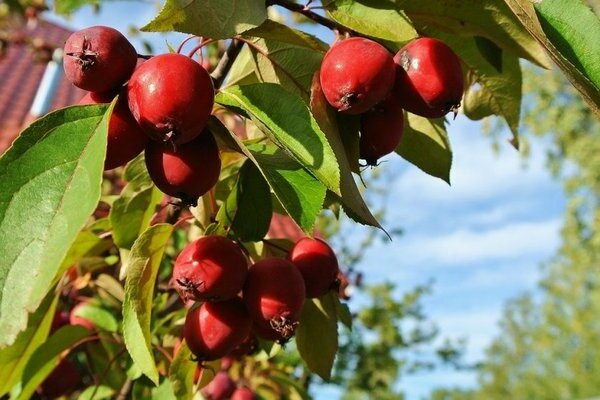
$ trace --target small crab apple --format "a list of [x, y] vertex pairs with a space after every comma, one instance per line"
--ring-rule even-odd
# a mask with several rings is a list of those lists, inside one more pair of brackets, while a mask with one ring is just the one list
[[330, 246], [324, 240], [305, 237], [296, 242], [294, 246], [288, 254], [288, 260], [297, 266], [304, 280], [306, 291], [306, 298], [312, 298], [321, 297], [334, 287], [339, 269], [337, 258]]
[[192, 353], [201, 361], [209, 361], [216, 360], [228, 354], [246, 339], [251, 330], [252, 320], [240, 297], [225, 301], [212, 303], [204, 303], [199, 307], [194, 308], [188, 311], [184, 327], [184, 337]]
[[[105, 170], [113, 169], [123, 165], [130, 161], [143, 151], [149, 139], [148, 138], [132, 116], [127, 104], [126, 95], [126, 91], [122, 90], [119, 98], [111, 116], [108, 129], [107, 146], [107, 151], [104, 166]], [[115, 95], [111, 93], [99, 93], [89, 92], [79, 101], [79, 105], [109, 103], [113, 100]]]
[[378, 159], [394, 151], [399, 144], [403, 133], [404, 125], [404, 119], [402, 106], [400, 101], [395, 93], [391, 93], [389, 97], [361, 116], [361, 126], [360, 130], [361, 134], [359, 144], [360, 154], [360, 158], [365, 160], [368, 165], [376, 165]]
[[81, 310], [89, 304], [85, 301], [77, 304], [71, 311], [69, 320], [71, 325], [79, 325], [84, 327], [90, 330], [95, 330], [96, 328], [94, 323], [88, 319], [84, 317], [79, 315]]
[[403, 108], [412, 113], [429, 118], [439, 118], [451, 111], [457, 112], [462, 98], [464, 82], [460, 60], [448, 46], [439, 40], [431, 38], [419, 38], [407, 44], [394, 56], [394, 60], [397, 65], [396, 81], [394, 90]]
[[213, 379], [202, 391], [202, 395], [208, 400], [223, 400], [230, 399], [236, 390], [236, 386], [234, 381], [229, 377], [228, 372], [222, 371], [217, 373]]
[[97, 92], [106, 92], [117, 88], [126, 82], [134, 70], [137, 60], [137, 52], [130, 42], [118, 30], [105, 26], [93, 26], [88, 28], [75, 32], [68, 38], [64, 46], [63, 61], [64, 70], [67, 77], [75, 86], [88, 91]]
[[324, 95], [329, 103], [339, 111], [349, 114], [359, 114], [365, 112], [383, 99], [391, 90], [394, 84], [395, 76], [395, 67], [392, 54], [377, 42], [365, 38], [353, 37], [335, 43], [326, 54], [321, 65], [320, 74], [320, 81]]
[[175, 149], [170, 144], [152, 141], [147, 144], [145, 151], [145, 161], [150, 176], [157, 187], [164, 193], [182, 199], [186, 204], [195, 205], [198, 198], [212, 188], [218, 181], [221, 165], [218, 146], [211, 132], [205, 131], [191, 142], [179, 146]]
[[178, 256], [174, 265], [172, 283], [184, 301], [191, 299], [202, 301], [219, 301], [234, 298], [241, 290], [244, 284], [248, 269], [247, 261], [239, 246], [231, 240], [221, 236], [205, 236], [188, 244]]
[[62, 359], [56, 367], [47, 377], [39, 387], [38, 392], [46, 398], [57, 398], [65, 395], [75, 390], [81, 379], [81, 374], [75, 365], [70, 361], [66, 359]]
[[243, 298], [247, 308], [253, 319], [255, 334], [268, 340], [278, 340], [283, 341], [289, 339], [293, 334], [298, 324], [300, 315], [306, 296], [306, 290], [302, 275], [296, 266], [286, 259], [272, 257], [261, 260], [250, 267], [243, 291]]
[[247, 387], [238, 387], [233, 393], [231, 396], [231, 400], [254, 400], [257, 398], [255, 394], [252, 390]]
[[137, 67], [127, 85], [129, 107], [138, 122], [154, 140], [171, 142], [177, 145], [191, 141], [202, 132], [208, 121], [214, 102], [214, 89], [211, 77], [205, 69], [195, 61], [185, 56], [178, 54], [163, 54], [152, 58]]

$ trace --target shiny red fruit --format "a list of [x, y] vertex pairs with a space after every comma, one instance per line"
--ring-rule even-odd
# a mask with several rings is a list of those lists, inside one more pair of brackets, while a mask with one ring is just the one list
[[247, 260], [238, 245], [223, 236], [206, 236], [192, 242], [185, 247], [176, 260], [173, 271], [173, 284], [184, 301], [191, 299], [199, 301], [219, 301], [234, 298], [242, 290], [248, 270]]
[[[123, 90], [112, 113], [108, 129], [106, 158], [104, 165], [104, 170], [109, 170], [124, 165], [130, 161], [143, 151], [148, 141], [148, 138], [133, 117], [128, 107], [126, 97], [126, 91]], [[90, 92], [83, 97], [79, 103], [80, 105], [110, 103], [113, 99], [115, 95], [108, 93], [98, 93]]]
[[152, 58], [137, 67], [128, 83], [127, 89], [130, 110], [138, 122], [151, 137], [159, 141], [168, 141], [179, 145], [191, 141], [200, 134], [206, 125], [214, 103], [214, 89], [212, 80], [207, 71], [195, 61], [185, 56], [177, 54], [164, 54]]
[[66, 77], [76, 86], [87, 91], [98, 92], [106, 92], [117, 88], [125, 83], [129, 78], [134, 70], [137, 60], [137, 52], [130, 42], [118, 30], [105, 26], [93, 26], [73, 33], [67, 40], [64, 47], [63, 64]]
[[287, 260], [280, 258], [267, 258], [256, 263], [250, 267], [243, 292], [244, 301], [255, 325], [253, 330], [260, 336], [268, 340], [287, 340], [292, 336], [297, 326], [306, 295], [306, 291], [304, 281], [300, 272], [296, 266]]
[[404, 125], [404, 118], [402, 106], [396, 94], [392, 93], [389, 97], [361, 116], [361, 133], [359, 145], [360, 153], [360, 158], [365, 160], [368, 165], [376, 165], [378, 159], [392, 152], [398, 147], [403, 133]]
[[288, 254], [288, 260], [296, 265], [303, 277], [306, 289], [306, 298], [312, 298], [321, 297], [334, 287], [339, 269], [337, 258], [330, 246], [324, 241], [320, 239], [313, 239], [306, 237], [296, 242]]
[[220, 175], [221, 162], [216, 141], [208, 130], [191, 142], [177, 146], [175, 150], [170, 144], [150, 141], [145, 150], [145, 161], [150, 176], [158, 188], [164, 193], [181, 199], [188, 204], [195, 205], [198, 198], [204, 194], [216, 184]]
[[335, 43], [326, 54], [321, 65], [320, 74], [320, 81], [324, 95], [329, 103], [339, 111], [349, 114], [359, 114], [365, 112], [385, 98], [393, 87], [396, 73], [392, 55], [381, 45], [369, 39], [354, 37]]
[[81, 379], [81, 375], [79, 371], [73, 363], [66, 359], [63, 359], [42, 383], [38, 390], [45, 398], [57, 398], [65, 395], [75, 390]]
[[222, 371], [217, 373], [211, 382], [202, 390], [202, 394], [206, 400], [223, 400], [230, 399], [236, 389], [235, 383], [229, 376], [226, 372]]
[[253, 400], [257, 399], [257, 398], [254, 392], [250, 389], [246, 387], [240, 387], [235, 390], [231, 397], [231, 400]]
[[218, 359], [228, 354], [236, 347], [243, 342], [250, 333], [252, 321], [241, 299], [236, 298], [226, 301], [214, 303], [204, 303], [200, 306], [189, 311], [187, 315], [184, 327], [184, 337], [192, 353], [201, 361], [210, 361]]
[[460, 104], [462, 98], [464, 82], [460, 60], [448, 46], [439, 40], [431, 38], [419, 38], [406, 45], [395, 55], [394, 60], [397, 65], [396, 83], [394, 90], [404, 109], [412, 113], [429, 118], [439, 118], [451, 111], [456, 112]]

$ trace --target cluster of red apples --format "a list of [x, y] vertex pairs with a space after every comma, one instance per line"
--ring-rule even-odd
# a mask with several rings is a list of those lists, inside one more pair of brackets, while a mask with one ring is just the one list
[[319, 239], [305, 238], [299, 240], [288, 253], [287, 258], [270, 257], [256, 262], [249, 267], [246, 257], [238, 245], [229, 239], [219, 236], [205, 236], [187, 245], [176, 260], [173, 271], [172, 284], [186, 303], [191, 300], [202, 302], [201, 306], [191, 308], [187, 315], [184, 330], [185, 340], [193, 354], [201, 361], [213, 361], [228, 355], [240, 346], [245, 348], [257, 338], [284, 343], [292, 337], [298, 324], [305, 299], [322, 297], [330, 290], [337, 290], [338, 262], [334, 252], [327, 243]]
[[456, 113], [461, 102], [464, 84], [460, 60], [447, 45], [438, 40], [430, 38], [419, 38], [407, 44], [394, 56], [384, 47], [377, 42], [364, 38], [354, 37], [336, 42], [325, 55], [320, 72], [320, 81], [323, 92], [328, 102], [339, 111], [348, 114], [361, 114], [360, 143], [360, 158], [365, 160], [368, 165], [376, 165], [379, 158], [395, 150], [400, 142], [404, 127], [403, 110], [428, 118], [439, 118], [451, 111]]
[[125, 164], [144, 151], [147, 169], [156, 186], [166, 194], [179, 198], [190, 204], [195, 204], [196, 200], [216, 184], [219, 176], [221, 164], [218, 147], [211, 133], [205, 128], [214, 104], [214, 89], [211, 77], [200, 64], [188, 57], [178, 54], [164, 54], [152, 57], [146, 60], [139, 58], [135, 49], [121, 33], [109, 27], [95, 26], [74, 32], [65, 43], [63, 64], [66, 76], [74, 85], [89, 92], [79, 104], [96, 104], [112, 102], [116, 95], [120, 95], [109, 122], [105, 170], [112, 169]]

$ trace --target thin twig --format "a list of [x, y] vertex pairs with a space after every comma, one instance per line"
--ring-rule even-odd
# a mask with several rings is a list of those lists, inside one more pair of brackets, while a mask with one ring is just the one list
[[332, 30], [337, 31], [343, 33], [351, 33], [349, 34], [360, 36], [358, 33], [334, 21], [324, 17], [310, 10], [307, 6], [295, 3], [289, 0], [270, 0], [267, 5], [277, 5], [285, 8], [293, 12], [299, 13], [305, 16], [315, 22]]
[[226, 50], [215, 69], [214, 70], [211, 75], [214, 82], [215, 88], [219, 89], [241, 50], [244, 43], [238, 40], [233, 39]]
[[127, 397], [132, 387], [132, 383], [133, 383], [132, 379], [128, 378], [127, 378], [120, 390], [118, 395], [115, 400], [125, 400]]

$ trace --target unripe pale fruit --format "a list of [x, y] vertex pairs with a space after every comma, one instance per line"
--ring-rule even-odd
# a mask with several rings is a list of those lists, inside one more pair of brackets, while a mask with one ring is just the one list
[[360, 158], [365, 160], [368, 165], [376, 165], [379, 158], [392, 152], [396, 149], [400, 142], [403, 133], [404, 125], [404, 119], [402, 106], [396, 94], [392, 93], [389, 97], [361, 116], [361, 134], [359, 144], [360, 154]]
[[250, 389], [246, 387], [238, 387], [234, 392], [231, 397], [231, 400], [254, 400], [257, 398], [253, 391]]
[[394, 60], [397, 65], [396, 83], [394, 90], [403, 108], [412, 113], [429, 118], [440, 118], [450, 111], [457, 112], [462, 98], [464, 82], [460, 60], [452, 50], [441, 41], [431, 38], [419, 38], [407, 44], [395, 55]]
[[248, 271], [247, 261], [239, 246], [232, 241], [222, 236], [205, 236], [187, 245], [177, 258], [173, 271], [173, 284], [184, 301], [191, 299], [199, 301], [218, 301], [232, 299], [242, 290]]
[[287, 260], [279, 258], [267, 258], [256, 263], [250, 267], [243, 292], [244, 301], [255, 325], [255, 332], [260, 336], [268, 340], [287, 340], [292, 336], [298, 324], [300, 315], [306, 295], [306, 291], [304, 281], [300, 272], [296, 266]]
[[76, 86], [87, 91], [98, 92], [107, 92], [117, 88], [125, 83], [129, 78], [134, 70], [137, 60], [137, 52], [131, 44], [118, 30], [105, 26], [93, 26], [88, 28], [75, 32], [67, 39], [64, 48], [63, 64], [66, 77]]
[[214, 103], [214, 89], [212, 81], [207, 71], [194, 60], [179, 54], [164, 54], [152, 58], [137, 67], [127, 85], [129, 107], [136, 120], [151, 137], [159, 141], [167, 141], [179, 145], [190, 141], [200, 134], [206, 125]]
[[[130, 161], [143, 151], [148, 141], [148, 138], [132, 116], [127, 104], [126, 91], [122, 90], [119, 98], [111, 116], [108, 129], [106, 158], [104, 165], [104, 170], [109, 170], [124, 165]], [[83, 97], [79, 103], [80, 105], [110, 103], [113, 99], [115, 95], [108, 93], [98, 93], [90, 92]]]
[[288, 254], [288, 259], [297, 266], [304, 280], [307, 298], [316, 298], [322, 296], [335, 286], [339, 269], [337, 258], [335, 254], [329, 245], [321, 239], [313, 239], [306, 237], [296, 242], [294, 246]]
[[90, 330], [95, 330], [96, 328], [95, 324], [91, 321], [83, 317], [78, 315], [79, 311], [84, 307], [88, 305], [86, 304], [88, 303], [82, 302], [76, 305], [71, 311], [70, 316], [70, 325], [79, 325], [84, 327]]
[[189, 311], [187, 315], [184, 327], [184, 337], [192, 353], [201, 361], [210, 361], [218, 359], [228, 354], [237, 346], [242, 343], [250, 333], [252, 321], [241, 299], [235, 298], [227, 301], [212, 303], [204, 303], [200, 306]]
[[213, 379], [202, 391], [202, 395], [208, 400], [224, 400], [228, 399], [232, 396], [236, 389], [235, 383], [229, 376], [226, 371], [222, 371], [217, 373]]
[[38, 390], [45, 398], [57, 398], [65, 395], [73, 391], [79, 383], [81, 379], [81, 375], [79, 371], [73, 363], [66, 359], [62, 359], [56, 367], [47, 377], [40, 386]]
[[365, 112], [385, 98], [394, 85], [396, 70], [392, 55], [381, 45], [369, 39], [354, 37], [335, 43], [326, 54], [321, 65], [320, 74], [320, 81], [324, 95], [329, 103], [339, 111], [349, 114], [359, 114]]
[[198, 198], [204, 194], [216, 184], [219, 177], [221, 162], [216, 141], [210, 132], [206, 131], [191, 142], [178, 146], [174, 149], [171, 145], [163, 143], [150, 141], [145, 150], [145, 161], [150, 176], [158, 188], [164, 193], [181, 199], [188, 204], [195, 205]]

